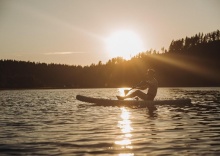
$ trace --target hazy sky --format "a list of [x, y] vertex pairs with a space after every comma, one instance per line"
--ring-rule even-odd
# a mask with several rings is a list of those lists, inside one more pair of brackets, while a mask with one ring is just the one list
[[[114, 41], [120, 32], [128, 31], [135, 34], [136, 39], [132, 43], [139, 39], [137, 46], [141, 45], [143, 50], [155, 49], [159, 50], [163, 47], [168, 48], [171, 41], [177, 39], [183, 38], [194, 35], [199, 32], [208, 33], [216, 30], [220, 28], [220, 0], [0, 0], [0, 59], [12, 59], [30, 61], [52, 63], [58, 63], [74, 65], [89, 65], [93, 63], [97, 64], [99, 60], [104, 63], [112, 57], [111, 53], [106, 44], [106, 40], [115, 34], [116, 37], [112, 39]], [[122, 36], [119, 40], [126, 38], [126, 35]], [[123, 55], [118, 52], [118, 55]]]

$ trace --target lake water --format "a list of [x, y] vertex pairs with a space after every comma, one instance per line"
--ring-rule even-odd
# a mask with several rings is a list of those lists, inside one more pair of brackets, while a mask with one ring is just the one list
[[145, 155], [220, 155], [220, 88], [159, 88], [157, 99], [176, 98], [191, 98], [193, 107], [158, 106], [156, 112], [150, 113], [146, 108], [108, 107], [98, 106], [78, 101], [74, 98], [78, 94], [94, 97], [101, 97], [114, 99], [120, 92], [116, 87], [112, 89], [77, 89], [55, 90], [8, 90], [0, 91], [0, 155], [99, 155], [113, 155], [122, 156]]

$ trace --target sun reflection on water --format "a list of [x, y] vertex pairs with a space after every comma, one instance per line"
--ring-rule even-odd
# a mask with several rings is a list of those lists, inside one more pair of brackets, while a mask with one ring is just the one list
[[[130, 137], [131, 139], [132, 135], [131, 133], [133, 129], [131, 126], [130, 116], [130, 112], [125, 108], [124, 107], [120, 108], [121, 110], [121, 116], [120, 116], [122, 120], [118, 121], [118, 125], [117, 126], [121, 129], [122, 135], [120, 135], [118, 140], [114, 142], [116, 143], [114, 144], [121, 146], [122, 149], [133, 149], [132, 143]], [[127, 153], [129, 154], [118, 154], [120, 155], [124, 155], [129, 156], [133, 154], [131, 153]]]
[[130, 88], [118, 88], [119, 95], [121, 96], [125, 96], [125, 90], [130, 90]]
[[134, 156], [134, 153], [127, 153], [125, 154], [120, 154], [117, 156]]
[[124, 92], [124, 88], [118, 88], [119, 95], [121, 96], [125, 96]]

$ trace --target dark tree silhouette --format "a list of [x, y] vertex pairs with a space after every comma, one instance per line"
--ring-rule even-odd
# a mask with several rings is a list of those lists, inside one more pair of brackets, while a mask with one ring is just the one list
[[220, 63], [219, 59], [220, 53], [220, 32], [218, 30], [207, 34], [200, 33], [193, 36], [171, 41], [168, 51], [163, 47], [160, 52], [152, 49], [148, 51], [140, 53], [129, 60], [125, 60], [120, 57], [110, 59], [107, 63], [103, 64], [100, 60], [97, 64], [92, 64], [89, 66], [83, 66], [75, 65], [71, 66], [63, 64], [51, 64], [30, 62], [11, 60], [0, 60], [0, 89], [27, 88], [89, 88], [112, 87], [120, 87], [131, 86], [143, 79], [146, 69], [153, 68], [157, 71], [157, 77], [160, 86], [181, 86], [185, 87], [196, 86], [220, 86]]

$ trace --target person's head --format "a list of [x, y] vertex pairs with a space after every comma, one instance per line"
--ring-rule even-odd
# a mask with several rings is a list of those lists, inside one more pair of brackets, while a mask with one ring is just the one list
[[155, 70], [151, 69], [148, 69], [146, 75], [148, 78], [153, 78], [155, 75]]

